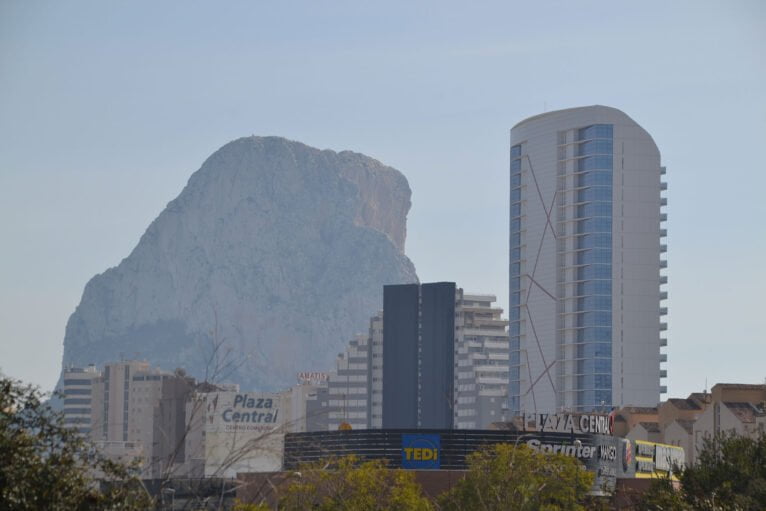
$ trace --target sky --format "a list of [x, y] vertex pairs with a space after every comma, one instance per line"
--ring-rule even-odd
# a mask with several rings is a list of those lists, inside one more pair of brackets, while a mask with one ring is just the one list
[[50, 390], [58, 379], [66, 321], [79, 302], [86, 281], [126, 258], [150, 223], [212, 152], [236, 137], [276, 134], [324, 149], [360, 151], [404, 172], [413, 191], [406, 250], [422, 281], [450, 280], [469, 291], [496, 294], [502, 307], [508, 303], [508, 131], [518, 120], [547, 111], [599, 103], [624, 110], [654, 137], [668, 171], [668, 396], [682, 396], [718, 382], [762, 383], [766, 375], [766, 257], [766, 159], [766, 3], [761, 1], [359, 2], [45, 1], [0, 0], [0, 370]]

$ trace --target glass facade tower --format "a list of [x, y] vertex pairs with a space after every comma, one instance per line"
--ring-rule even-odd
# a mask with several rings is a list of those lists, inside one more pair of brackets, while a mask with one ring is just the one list
[[608, 411], [615, 405], [655, 406], [660, 398], [661, 353], [664, 309], [659, 302], [667, 295], [659, 288], [667, 278], [659, 272], [667, 265], [661, 258], [665, 250], [661, 222], [665, 221], [662, 174], [659, 151], [647, 132], [621, 111], [601, 105], [547, 113], [522, 121], [511, 130], [510, 177], [509, 307], [510, 363], [509, 410], [514, 414], [572, 411]]

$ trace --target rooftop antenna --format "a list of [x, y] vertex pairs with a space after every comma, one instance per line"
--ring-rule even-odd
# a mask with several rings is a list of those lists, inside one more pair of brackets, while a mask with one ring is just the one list
[[704, 389], [703, 394], [707, 394], [708, 383], [707, 376], [705, 379], [705, 385]]

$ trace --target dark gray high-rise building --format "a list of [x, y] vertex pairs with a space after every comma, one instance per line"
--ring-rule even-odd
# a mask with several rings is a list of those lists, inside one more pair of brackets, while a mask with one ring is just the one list
[[383, 344], [383, 428], [453, 428], [455, 333], [455, 310], [456, 288], [455, 283], [442, 282], [427, 284], [388, 285], [384, 287]]

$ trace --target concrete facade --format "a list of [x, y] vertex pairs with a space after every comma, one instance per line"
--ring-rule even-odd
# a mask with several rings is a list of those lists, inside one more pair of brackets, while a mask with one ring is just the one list
[[509, 377], [509, 368], [508, 321], [502, 318], [502, 308], [492, 306], [496, 300], [495, 295], [466, 294], [459, 288], [458, 293], [456, 316], [456, 344], [455, 348], [457, 363], [455, 387], [456, 388], [454, 424], [457, 429], [486, 429], [494, 422], [506, 420]]
[[662, 174], [659, 151], [650, 135], [624, 113], [609, 107], [593, 106], [546, 113], [522, 121], [511, 130], [510, 298], [509, 321], [511, 356], [510, 411], [514, 414], [552, 412], [563, 410], [608, 412], [613, 406], [657, 406], [664, 388], [661, 384], [665, 324], [661, 318], [668, 312], [660, 303], [667, 295], [661, 288], [668, 278], [660, 273], [667, 263], [661, 258], [666, 249], [662, 239], [666, 234]]
[[63, 385], [64, 403], [64, 423], [68, 426], [74, 428], [82, 435], [90, 437], [92, 426], [92, 390], [94, 381], [102, 375], [95, 366], [91, 365], [85, 368], [70, 367], [64, 371]]

